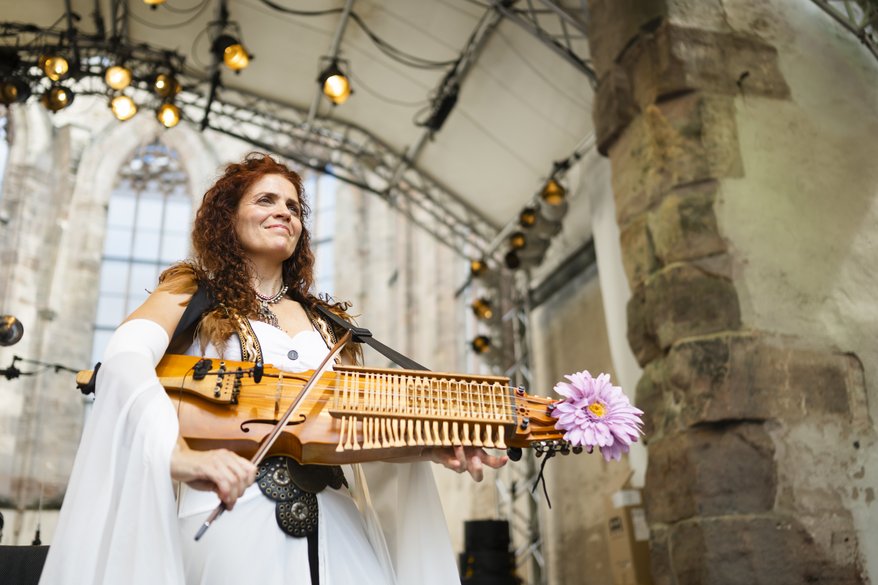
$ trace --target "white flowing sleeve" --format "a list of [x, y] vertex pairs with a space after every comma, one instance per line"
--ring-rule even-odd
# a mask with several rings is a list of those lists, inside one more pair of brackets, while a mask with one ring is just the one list
[[112, 339], [97, 377], [96, 396], [93, 410], [85, 427], [56, 529], [40, 581], [40, 585], [182, 585], [184, 581], [173, 485], [170, 475], [170, 459], [178, 436], [178, 423], [173, 406], [155, 375], [155, 366], [168, 343], [167, 334], [158, 324], [147, 320], [135, 320], [122, 325]]
[[461, 583], [444, 514], [432, 470], [433, 465], [428, 462], [412, 463], [367, 463], [362, 465], [369, 487], [368, 492], [376, 496], [365, 506], [375, 511], [365, 513], [367, 526], [376, 521], [380, 523], [397, 581], [401, 585], [416, 584], [423, 585], [452, 585]]

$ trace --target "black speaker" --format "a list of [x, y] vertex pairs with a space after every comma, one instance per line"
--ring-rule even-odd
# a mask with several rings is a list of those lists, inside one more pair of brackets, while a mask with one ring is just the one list
[[499, 520], [476, 520], [474, 521], [466, 521], [464, 528], [464, 546], [467, 551], [483, 550], [500, 551], [509, 551], [510, 543], [509, 525], [507, 521]]
[[49, 546], [0, 546], [0, 574], [4, 585], [37, 585], [39, 581]]
[[509, 522], [498, 520], [478, 520], [464, 522], [464, 552], [460, 554], [459, 562], [462, 585], [518, 585], [521, 581], [516, 577], [514, 556], [510, 549]]

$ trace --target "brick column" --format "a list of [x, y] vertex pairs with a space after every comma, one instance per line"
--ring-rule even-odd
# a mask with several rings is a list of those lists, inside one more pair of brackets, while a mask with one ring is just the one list
[[[812, 419], [849, 426], [865, 396], [862, 364], [855, 356], [808, 344], [805, 339], [760, 330], [760, 323], [743, 323], [732, 250], [716, 225], [716, 195], [725, 181], [747, 181], [738, 143], [736, 101], [744, 94], [753, 99], [790, 101], [790, 91], [780, 69], [777, 49], [765, 40], [730, 28], [721, 0], [590, 0], [590, 46], [599, 81], [593, 112], [599, 151], [612, 161], [614, 193], [626, 271], [633, 293], [628, 305], [628, 340], [645, 372], [637, 387], [637, 403], [647, 414], [648, 463], [646, 493], [655, 583], [662, 585], [861, 583], [857, 538], [848, 510], [834, 500], [822, 507], [788, 495], [796, 477], [781, 471], [784, 452], [798, 448], [785, 430]], [[831, 473], [817, 468], [799, 470], [803, 474]]]

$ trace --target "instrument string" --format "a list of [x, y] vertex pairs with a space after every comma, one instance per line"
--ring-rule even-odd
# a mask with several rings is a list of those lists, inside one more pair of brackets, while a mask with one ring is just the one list
[[[380, 404], [389, 397], [409, 400], [409, 408], [419, 409], [426, 414], [438, 414], [439, 404], [452, 408], [456, 401], [459, 410], [467, 410], [471, 414], [493, 414], [485, 401], [486, 396], [493, 402], [500, 398], [500, 407], [511, 410], [515, 406], [509, 394], [513, 389], [507, 386], [492, 387], [486, 382], [477, 383], [482, 387], [474, 389], [469, 383], [464, 391], [455, 395], [442, 390], [436, 391], [432, 388], [414, 392], [388, 391], [387, 386], [381, 387], [367, 380], [355, 380], [349, 391], [348, 402], [352, 398], [359, 398], [358, 403], [361, 407], [387, 406]], [[279, 387], [284, 394], [289, 389], [294, 390], [293, 397], [304, 387], [304, 382], [294, 379], [273, 384], [258, 383], [242, 380], [240, 386], [241, 391], [247, 390], [249, 397], [273, 399]], [[318, 397], [302, 401], [312, 405], [325, 402], [330, 397], [325, 393], [334, 393], [339, 386], [340, 381], [317, 382], [313, 387]], [[416, 387], [425, 385], [414, 383]]]

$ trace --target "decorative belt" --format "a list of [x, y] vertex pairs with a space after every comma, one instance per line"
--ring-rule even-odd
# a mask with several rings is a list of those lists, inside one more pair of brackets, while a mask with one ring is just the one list
[[316, 532], [318, 517], [318, 503], [316, 495], [328, 486], [337, 489], [348, 485], [340, 466], [302, 465], [290, 457], [282, 456], [274, 456], [265, 459], [259, 466], [256, 481], [262, 493], [272, 500], [276, 502], [276, 519], [280, 528], [287, 534], [294, 537], [303, 537]]

